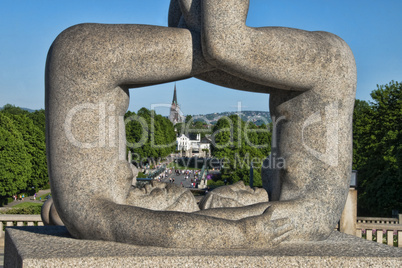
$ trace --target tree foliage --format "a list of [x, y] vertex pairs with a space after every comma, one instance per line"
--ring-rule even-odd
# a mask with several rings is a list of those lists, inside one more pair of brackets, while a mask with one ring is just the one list
[[358, 170], [359, 186], [359, 192], [358, 207], [360, 215], [381, 216], [390, 216], [393, 209], [399, 210], [400, 214], [402, 211], [402, 178], [401, 174], [402, 160], [402, 84], [393, 81], [388, 84], [379, 86], [371, 94], [373, 102], [356, 101], [354, 112], [353, 130], [354, 138], [354, 163], [353, 168]]
[[139, 159], [134, 158], [133, 160], [136, 161], [151, 158], [157, 159], [165, 157], [174, 152], [176, 147], [176, 136], [173, 125], [169, 120], [169, 119], [145, 108], [141, 108], [137, 113], [129, 111], [125, 114], [127, 146], [129, 150], [136, 155]]
[[48, 176], [46, 156], [45, 131], [45, 119], [44, 110], [36, 111], [32, 113], [7, 103], [0, 112], [0, 173], [0, 199], [4, 200], [7, 197], [23, 191], [27, 191], [36, 190], [47, 185], [49, 180]]
[[205, 122], [197, 119], [195, 120], [191, 115], [187, 115], [184, 123], [177, 123], [175, 126], [176, 132], [180, 134], [178, 135], [184, 134], [188, 136], [192, 134], [199, 134], [201, 135], [201, 139], [205, 137], [207, 135], [211, 133], [211, 129], [209, 127], [208, 123]]
[[254, 169], [253, 175], [254, 181], [253, 186], [262, 186], [261, 173], [261, 169], [262, 161], [268, 156], [270, 149], [271, 134], [266, 124], [259, 127], [252, 123], [243, 121], [238, 115], [230, 115], [232, 116], [220, 118], [213, 129], [213, 134], [212, 138], [214, 142], [212, 149], [212, 153], [216, 158], [221, 159], [224, 165], [221, 171], [222, 179], [229, 183], [234, 183], [240, 180], [244, 180], [245, 184], [249, 184], [250, 172], [250, 166], [253, 165]]
[[16, 194], [20, 191], [27, 188], [27, 183], [31, 176], [32, 172], [32, 165], [31, 163], [32, 157], [28, 152], [22, 135], [18, 130], [11, 119], [7, 117], [4, 113], [0, 113], [0, 195], [2, 198]]
[[38, 127], [34, 123], [26, 114], [22, 114], [20, 115], [9, 115], [13, 121], [15, 126], [22, 135], [23, 140], [28, 153], [31, 157], [31, 175], [27, 182], [28, 187], [38, 189], [46, 185], [49, 181], [47, 167], [46, 151], [45, 136], [43, 131]]

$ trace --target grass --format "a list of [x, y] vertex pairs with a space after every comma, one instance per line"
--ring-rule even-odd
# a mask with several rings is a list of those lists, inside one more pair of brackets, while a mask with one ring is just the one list
[[36, 200], [40, 200], [45, 201], [47, 196], [49, 195], [52, 196], [52, 195], [53, 194], [50, 193], [46, 194], [39, 196], [36, 197]]
[[40, 207], [44, 204], [40, 203], [26, 202], [22, 203], [21, 203], [14, 206], [11, 208], [25, 208], [36, 207]]

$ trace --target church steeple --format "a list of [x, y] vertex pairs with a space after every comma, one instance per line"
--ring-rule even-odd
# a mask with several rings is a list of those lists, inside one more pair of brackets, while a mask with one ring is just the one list
[[174, 89], [174, 93], [170, 111], [169, 119], [173, 124], [182, 123], [184, 120], [182, 114], [181, 116], [180, 106], [178, 105], [177, 98], [176, 88], [176, 84], [175, 83]]
[[174, 94], [172, 104], [173, 104], [177, 105], [177, 101], [176, 88], [176, 84], [175, 82], [174, 90]]

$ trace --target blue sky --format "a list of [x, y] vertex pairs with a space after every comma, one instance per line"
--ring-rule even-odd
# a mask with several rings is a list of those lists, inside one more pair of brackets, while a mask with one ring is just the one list
[[[8, 103], [23, 107], [34, 109], [44, 108], [44, 69], [47, 52], [52, 42], [60, 32], [72, 25], [85, 22], [146, 24], [167, 26], [167, 12], [169, 4], [168, 0], [39, 0], [0, 0], [0, 107]], [[370, 92], [375, 89], [377, 84], [388, 84], [391, 80], [402, 81], [402, 20], [401, 16], [402, 0], [283, 0], [279, 1], [267, 0], [251, 0], [247, 24], [254, 27], [269, 26], [280, 26], [291, 27], [314, 31], [319, 30], [331, 32], [343, 38], [350, 46], [355, 56], [358, 74], [357, 99], [370, 100]], [[268, 111], [268, 95], [230, 90], [212, 85], [195, 79], [190, 79], [177, 82], [178, 99], [184, 114], [195, 114], [228, 111], [236, 111], [239, 100], [243, 110], [257, 110]], [[132, 90], [129, 109], [135, 111], [142, 107], [151, 108], [151, 104], [168, 104], [172, 101], [174, 83]], [[168, 109], [156, 110], [167, 116]]]

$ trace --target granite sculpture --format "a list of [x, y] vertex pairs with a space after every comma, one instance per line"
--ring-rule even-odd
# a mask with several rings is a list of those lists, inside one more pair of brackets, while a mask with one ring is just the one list
[[[352, 116], [356, 83], [356, 70], [353, 54], [345, 42], [335, 35], [325, 32], [310, 32], [296, 29], [273, 27], [255, 28], [247, 27], [245, 23], [248, 11], [249, 0], [171, 0], [169, 12], [169, 27], [133, 25], [80, 24], [67, 29], [56, 38], [49, 51], [46, 66], [46, 109], [48, 162], [54, 206], [70, 234], [75, 238], [114, 241], [140, 245], [187, 248], [268, 248], [285, 241], [322, 240], [328, 237], [339, 220], [346, 198], [352, 163]], [[131, 186], [133, 171], [126, 159], [125, 136], [123, 117], [129, 103], [129, 89], [184, 79], [194, 77], [219, 85], [240, 90], [270, 94], [270, 108], [275, 128], [271, 155], [266, 159], [262, 176], [270, 201], [237, 207], [226, 206], [227, 202], [205, 202], [202, 210], [185, 206], [191, 198], [185, 191], [163, 185], [151, 185], [150, 192], [140, 192]], [[230, 200], [238, 186], [218, 191]], [[284, 158], [284, 166], [271, 165], [276, 157]], [[141, 207], [140, 198], [156, 204]], [[173, 203], [164, 203], [168, 194], [175, 198]]]
[[54, 205], [52, 197], [49, 197], [42, 206], [41, 211], [41, 218], [44, 225], [53, 225], [62, 226], [64, 225], [62, 221], [59, 216], [55, 206]]

